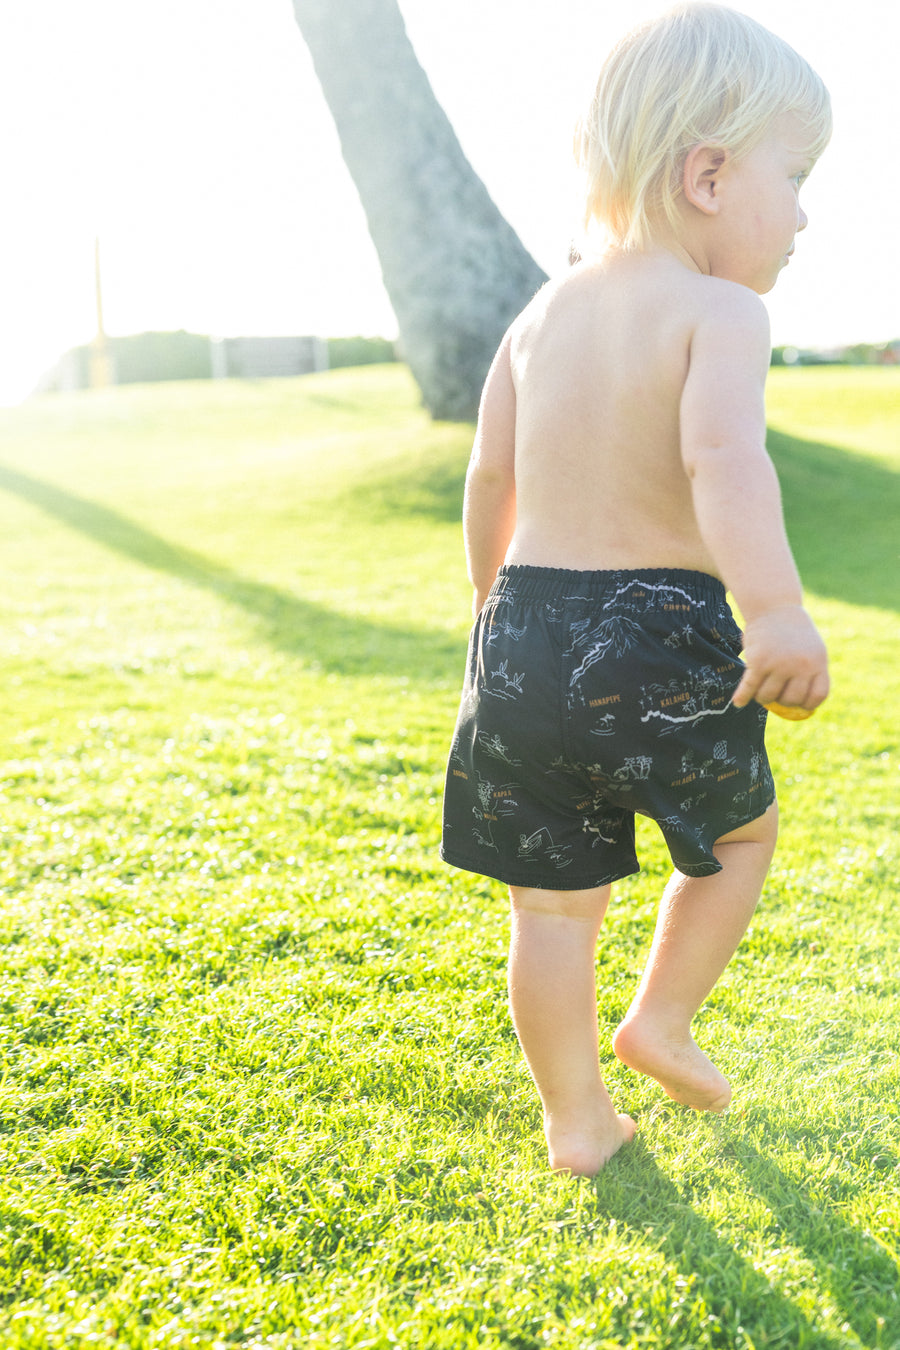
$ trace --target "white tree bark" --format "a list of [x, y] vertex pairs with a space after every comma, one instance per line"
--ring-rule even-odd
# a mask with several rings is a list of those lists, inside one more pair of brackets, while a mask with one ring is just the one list
[[425, 404], [434, 418], [465, 420], [474, 417], [486, 372], [506, 328], [546, 278], [494, 204], [485, 187], [468, 162], [412, 48], [396, 0], [293, 0], [295, 15], [337, 128], [344, 158], [359, 193], [399, 327], [403, 354], [422, 392]]

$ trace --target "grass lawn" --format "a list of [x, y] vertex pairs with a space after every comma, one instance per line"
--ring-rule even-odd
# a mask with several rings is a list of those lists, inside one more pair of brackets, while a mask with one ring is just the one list
[[[694, 1115], [606, 1056], [610, 1090], [641, 1131], [595, 1181], [561, 1181], [546, 1173], [539, 1111], [505, 1008], [506, 909], [502, 886], [447, 869], [436, 858], [442, 773], [462, 676], [469, 606], [458, 515], [471, 429], [428, 422], [402, 367], [371, 367], [290, 381], [177, 384], [48, 397], [0, 414], [0, 551], [3, 569], [0, 728], [0, 1034], [0, 1344], [7, 1350], [50, 1347], [377, 1348], [619, 1350], [900, 1348], [900, 918], [897, 904], [900, 371], [774, 370], [771, 383], [772, 450], [783, 476], [788, 523], [816, 615], [833, 649], [834, 696], [808, 724], [771, 723], [770, 750], [784, 816], [780, 847], [751, 932], [699, 1019], [699, 1038], [736, 1085], [735, 1106], [724, 1119]], [[617, 886], [598, 963], [601, 1019], [611, 1031], [625, 1008], [647, 951], [667, 857], [652, 825], [640, 829], [643, 873]]]

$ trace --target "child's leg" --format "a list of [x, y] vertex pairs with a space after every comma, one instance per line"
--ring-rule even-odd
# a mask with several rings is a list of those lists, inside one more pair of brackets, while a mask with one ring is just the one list
[[691, 1021], [731, 959], [753, 915], [773, 853], [777, 831], [777, 808], [774, 804], [763, 816], [717, 841], [713, 850], [723, 870], [707, 878], [689, 878], [676, 871], [664, 893], [649, 959], [638, 992], [612, 1040], [617, 1057], [631, 1067], [656, 1079], [671, 1097], [698, 1110], [724, 1111], [732, 1096], [728, 1081], [694, 1043], [690, 1030]]
[[512, 918], [509, 969], [509, 997], [515, 1029], [542, 1101], [551, 1168], [593, 1176], [622, 1144], [632, 1137], [636, 1128], [630, 1118], [615, 1112], [600, 1073], [594, 955], [599, 929], [608, 905], [610, 888], [557, 892], [511, 886]]

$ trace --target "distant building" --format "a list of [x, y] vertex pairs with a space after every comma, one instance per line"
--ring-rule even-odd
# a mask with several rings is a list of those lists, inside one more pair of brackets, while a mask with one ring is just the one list
[[[105, 358], [109, 382], [124, 384], [193, 379], [293, 377], [329, 368], [329, 343], [315, 336], [235, 337], [216, 339], [183, 331], [172, 332], [151, 332], [106, 338]], [[92, 375], [93, 344], [71, 348], [38, 381], [36, 392], [72, 391], [86, 388], [98, 382]]]
[[219, 339], [212, 339], [212, 374], [214, 378], [257, 378], [290, 377], [327, 369], [329, 364], [327, 343], [323, 339], [310, 336], [281, 336], [271, 337], [251, 336]]

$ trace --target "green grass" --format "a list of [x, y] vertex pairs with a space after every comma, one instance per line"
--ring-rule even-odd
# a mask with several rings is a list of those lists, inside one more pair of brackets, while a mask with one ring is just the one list
[[[896, 371], [774, 371], [771, 394], [773, 437], [795, 549], [833, 654], [835, 694], [807, 725], [773, 724], [770, 742], [784, 818], [780, 847], [751, 933], [700, 1017], [700, 1038], [736, 1084], [736, 1106], [724, 1120], [695, 1116], [606, 1056], [612, 1094], [639, 1122], [641, 1136], [594, 1181], [562, 1182], [546, 1174], [538, 1108], [504, 1007], [505, 907], [502, 887], [446, 868], [436, 860], [442, 768], [461, 682], [469, 603], [457, 520], [471, 429], [429, 423], [402, 368], [366, 368], [292, 381], [138, 387], [44, 399], [0, 414], [0, 552], [3, 566], [1, 819], [0, 1344], [11, 1350], [51, 1347], [418, 1347], [588, 1350], [900, 1347], [900, 943], [896, 900], [898, 805], [897, 541], [900, 380]], [[598, 963], [602, 1022], [611, 1029], [626, 1006], [648, 946], [667, 856], [650, 826], [640, 831], [644, 872], [618, 886]]]

